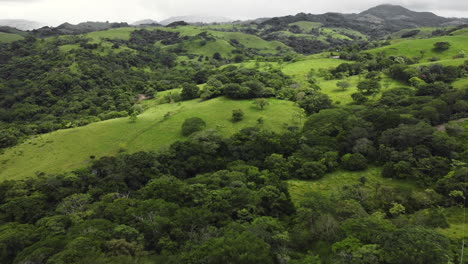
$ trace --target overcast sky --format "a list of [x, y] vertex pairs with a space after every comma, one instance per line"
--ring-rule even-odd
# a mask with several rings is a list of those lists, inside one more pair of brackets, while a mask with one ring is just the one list
[[468, 0], [396, 0], [392, 1], [386, 0], [331, 0], [0, 0], [0, 19], [24, 19], [42, 22], [53, 25], [65, 22], [77, 23], [87, 21], [133, 22], [138, 20], [150, 18], [158, 21], [172, 16], [193, 15], [202, 15], [221, 16], [236, 19], [245, 19], [295, 14], [300, 12], [311, 13], [339, 12], [348, 13], [360, 12], [376, 5], [385, 3], [398, 4], [417, 11], [431, 11], [439, 15], [454, 17], [468, 17]]

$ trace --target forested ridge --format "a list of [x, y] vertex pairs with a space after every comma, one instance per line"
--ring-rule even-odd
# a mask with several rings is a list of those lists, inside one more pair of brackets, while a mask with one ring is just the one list
[[[423, 119], [400, 117], [399, 113], [406, 110], [408, 102], [417, 102], [423, 98], [409, 95], [394, 101], [394, 93], [387, 92], [375, 105], [325, 110], [310, 117], [302, 130], [291, 126], [287, 132], [279, 134], [256, 128], [246, 128], [227, 140], [220, 137], [213, 131], [204, 131], [193, 134], [188, 141], [174, 144], [168, 150], [157, 153], [139, 153], [99, 159], [89, 168], [60, 175], [46, 175], [21, 181], [6, 181], [1, 184], [0, 208], [2, 263], [126, 263], [131, 260], [173, 263], [320, 263], [321, 256], [325, 263], [446, 263], [459, 257], [459, 240], [450, 240], [433, 229], [448, 227], [443, 208], [460, 205], [466, 193], [466, 168], [461, 161], [466, 160], [466, 137], [456, 132], [456, 128], [449, 134], [438, 132]], [[334, 194], [310, 193], [298, 204], [293, 204], [284, 179], [320, 179], [326, 173], [341, 169], [359, 171], [375, 165], [383, 166], [382, 177], [410, 180], [420, 187], [412, 189], [370, 185], [364, 177]], [[467, 90], [448, 92], [426, 103], [445, 103], [450, 114], [450, 98], [467, 99]], [[310, 250], [330, 244], [325, 257]], [[390, 103], [399, 105], [388, 109]]]

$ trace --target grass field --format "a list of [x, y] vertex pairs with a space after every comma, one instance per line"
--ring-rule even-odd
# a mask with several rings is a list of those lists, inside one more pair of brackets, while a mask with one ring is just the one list
[[468, 88], [468, 78], [462, 78], [464, 79], [460, 79], [456, 81], [452, 84], [454, 88], [459, 88], [457, 89], [464, 88]]
[[21, 35], [9, 33], [0, 32], [0, 43], [7, 43], [15, 41], [25, 39]]
[[468, 238], [468, 237], [467, 233], [468, 229], [463, 232], [464, 230], [463, 226], [464, 226], [463, 208], [455, 207], [451, 208], [449, 208], [445, 210], [446, 216], [450, 226], [449, 228], [441, 229], [442, 228], [437, 229], [439, 232], [452, 239], [455, 239]]
[[432, 36], [432, 32], [438, 28], [428, 27], [421, 27], [423, 28], [406, 29], [399, 31], [390, 35], [391, 38], [394, 39], [398, 39], [402, 38], [402, 35], [408, 32], [415, 30], [419, 30], [418, 34], [410, 38], [406, 38], [409, 39], [418, 39], [427, 38]]
[[464, 64], [464, 62], [468, 60], [468, 58], [459, 58], [455, 59], [451, 58], [452, 59], [438, 60], [440, 61], [431, 62], [427, 62], [411, 65], [412, 67], [425, 66], [433, 64], [440, 64], [446, 66], [459, 66]]
[[[432, 57], [437, 57], [443, 60], [451, 59], [461, 51], [467, 51], [468, 36], [462, 35], [457, 36], [448, 36], [426, 39], [414, 39], [406, 40], [402, 39], [394, 41], [394, 44], [388, 46], [382, 47], [368, 51], [366, 51], [374, 54], [382, 52], [386, 53], [386, 55], [401, 56], [406, 56], [410, 58], [414, 57], [418, 57], [422, 54], [419, 52], [423, 51], [424, 55], [421, 60], [421, 63], [428, 62], [428, 59]], [[449, 50], [442, 52], [435, 52], [433, 49], [433, 45], [438, 42], [450, 42], [451, 46]]]
[[129, 40], [131, 32], [132, 32], [138, 29], [135, 28], [118, 28], [114, 29], [108, 29], [110, 30], [92, 32], [85, 35], [86, 37], [90, 37], [94, 40], [100, 40], [108, 38], [109, 39], [114, 39]]
[[290, 180], [287, 182], [289, 191], [293, 202], [296, 204], [300, 203], [309, 192], [319, 192], [325, 195], [330, 195], [341, 191], [344, 186], [349, 185], [360, 184], [360, 178], [363, 177], [367, 178], [366, 186], [373, 188], [377, 183], [386, 186], [392, 186], [400, 188], [417, 188], [414, 184], [408, 181], [395, 180], [381, 177], [381, 169], [374, 167], [361, 172], [338, 171], [325, 175], [322, 179], [314, 181]]
[[[0, 157], [0, 180], [17, 179], [34, 176], [36, 172], [59, 173], [87, 166], [91, 155], [99, 157], [117, 154], [121, 149], [130, 152], [158, 150], [178, 140], [184, 139], [180, 133], [180, 127], [184, 120], [191, 117], [199, 117], [206, 121], [208, 129], [215, 129], [225, 136], [231, 135], [243, 128], [257, 125], [257, 119], [261, 117], [265, 120], [263, 128], [275, 131], [281, 131], [286, 123], [292, 124], [293, 112], [297, 109], [292, 102], [270, 99], [270, 104], [265, 110], [261, 111], [256, 108], [250, 100], [237, 101], [219, 98], [203, 102], [195, 100], [180, 103], [158, 105], [150, 108], [139, 116], [136, 123], [130, 123], [128, 118], [115, 119], [91, 124], [87, 126], [59, 131], [29, 139], [24, 143], [6, 150]], [[242, 109], [245, 114], [244, 120], [238, 123], [230, 122], [231, 114], [233, 109]], [[165, 119], [164, 115], [171, 113], [169, 118]]]
[[[348, 62], [344, 60], [327, 58], [330, 54], [317, 54], [315, 55], [309, 56], [299, 59], [298, 61], [280, 64], [275, 62], [261, 62], [251, 61], [238, 64], [232, 64], [232, 65], [250, 68], [258, 67], [259, 69], [264, 70], [268, 68], [274, 68], [281, 69], [282, 72], [290, 76], [301, 86], [307, 86], [307, 75], [311, 69], [319, 70], [320, 69], [329, 69], [334, 68], [343, 63]], [[360, 80], [360, 76], [352, 76], [341, 80], [325, 80], [322, 78], [317, 78], [322, 92], [326, 94], [335, 102], [339, 102], [342, 104], [346, 104], [353, 101], [351, 97], [352, 94], [358, 91], [357, 86]], [[400, 87], [407, 87], [407, 85], [398, 82], [383, 75], [382, 84], [382, 91], [393, 88]], [[339, 81], [348, 81], [352, 86], [344, 91], [338, 88], [335, 84]], [[380, 94], [376, 94], [374, 99], [379, 98]]]

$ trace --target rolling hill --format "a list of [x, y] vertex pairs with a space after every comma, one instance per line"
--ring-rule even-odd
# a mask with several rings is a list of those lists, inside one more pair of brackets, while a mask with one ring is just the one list
[[[261, 111], [249, 100], [241, 101], [229, 100], [223, 97], [202, 102], [196, 100], [178, 103], [157, 105], [151, 107], [138, 117], [137, 123], [130, 123], [128, 118], [115, 119], [91, 124], [87, 126], [59, 131], [34, 137], [22, 144], [7, 150], [0, 157], [0, 180], [34, 177], [36, 172], [55, 173], [62, 173], [72, 170], [82, 168], [91, 162], [90, 156], [100, 157], [118, 154], [123, 151], [130, 153], [141, 151], [156, 151], [168, 146], [176, 141], [185, 139], [181, 134], [181, 126], [185, 119], [198, 116], [207, 122], [207, 129], [215, 129], [224, 136], [230, 136], [243, 128], [256, 125], [259, 118], [264, 118], [263, 128], [280, 132], [286, 123], [293, 125], [293, 113], [298, 109], [292, 102], [269, 99], [270, 105], [265, 110]], [[230, 122], [231, 112], [235, 109], [242, 109], [245, 114], [245, 119], [237, 123]], [[143, 103], [151, 105], [151, 101]]]

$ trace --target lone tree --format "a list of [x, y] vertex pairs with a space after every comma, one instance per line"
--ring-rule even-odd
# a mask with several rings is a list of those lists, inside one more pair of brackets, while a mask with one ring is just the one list
[[269, 103], [266, 99], [260, 98], [261, 99], [256, 99], [254, 102], [254, 103], [260, 110], [264, 110], [265, 107], [269, 105]]
[[381, 89], [381, 85], [379, 81], [377, 80], [371, 79], [373, 80], [365, 80], [360, 82], [357, 87], [359, 91], [367, 95], [376, 93], [377, 92]]
[[195, 117], [187, 119], [186, 119], [182, 125], [182, 133], [184, 136], [188, 136], [194, 133], [203, 130], [206, 126], [206, 124], [201, 118]]
[[449, 49], [451, 46], [452, 45], [448, 42], [436, 42], [438, 43], [434, 43], [434, 50], [438, 52], [442, 52]]
[[137, 121], [138, 117], [138, 113], [135, 111], [134, 111], [130, 114], [129, 119], [130, 123], [135, 123]]
[[237, 109], [232, 111], [232, 122], [238, 122], [242, 120], [243, 120], [244, 116], [244, 112], [240, 109]]
[[220, 53], [218, 52], [217, 52], [213, 54], [213, 59], [218, 60], [218, 61], [223, 59], [222, 58], [222, 57]]
[[188, 100], [196, 98], [199, 96], [199, 88], [196, 84], [192, 83], [184, 83], [182, 86], [182, 91], [180, 95], [183, 100]]
[[338, 82], [337, 82], [336, 86], [340, 88], [344, 91], [352, 85], [348, 82], [344, 81], [340, 81]]

